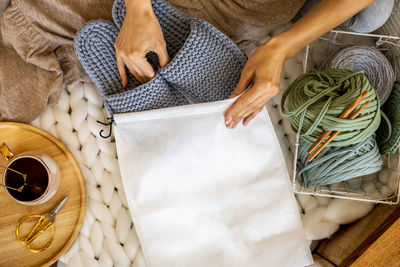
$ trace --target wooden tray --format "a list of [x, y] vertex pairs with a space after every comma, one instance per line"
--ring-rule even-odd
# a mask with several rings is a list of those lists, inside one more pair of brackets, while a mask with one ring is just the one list
[[[44, 152], [53, 158], [59, 166], [61, 174], [61, 180], [59, 188], [55, 195], [48, 202], [35, 206], [30, 206], [22, 205], [17, 203], [7, 195], [3, 188], [0, 188], [0, 266], [48, 266], [55, 262], [72, 244], [80, 230], [84, 217], [86, 206], [86, 195], [83, 178], [77, 163], [72, 155], [61, 142], [47, 132], [27, 124], [8, 122], [0, 122], [0, 143], [5, 142], [11, 146], [16, 152], [20, 152], [28, 150], [35, 150]], [[24, 244], [17, 241], [15, 235], [15, 227], [20, 218], [28, 215], [37, 214], [41, 214], [50, 210], [66, 196], [70, 197], [56, 217], [55, 224], [55, 234], [54, 239], [50, 246], [44, 251], [40, 253], [33, 253], [27, 250]], [[0, 177], [2, 177], [4, 170], [0, 169]], [[2, 164], [6, 161], [1, 160]]]

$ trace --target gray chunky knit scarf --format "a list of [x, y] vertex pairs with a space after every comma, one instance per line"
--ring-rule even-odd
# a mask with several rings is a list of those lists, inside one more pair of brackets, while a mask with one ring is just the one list
[[77, 33], [74, 44], [76, 53], [79, 60], [90, 77], [96, 85], [105, 101], [105, 105], [110, 114], [122, 113], [155, 109], [188, 104], [215, 101], [226, 99], [230, 94], [239, 80], [241, 71], [246, 61], [246, 57], [231, 40], [205, 21], [190, 17], [160, 0], [153, 0], [152, 3], [154, 11], [160, 23], [167, 45], [167, 51], [172, 61], [164, 68], [158, 68], [157, 56], [153, 53], [148, 54], [148, 59], [156, 71], [156, 75], [149, 83], [141, 84], [129, 73], [129, 83], [124, 89], [118, 70], [115, 57], [114, 43], [125, 16], [125, 6], [123, 0], [116, 0], [113, 7], [113, 16], [114, 22], [97, 20], [88, 23]]

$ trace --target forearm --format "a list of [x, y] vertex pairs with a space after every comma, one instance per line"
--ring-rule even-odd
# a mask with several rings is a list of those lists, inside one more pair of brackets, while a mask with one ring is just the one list
[[305, 16], [285, 31], [275, 36], [255, 51], [250, 57], [243, 70], [238, 84], [231, 95], [233, 97], [242, 94], [227, 111], [225, 115], [225, 123], [228, 128], [235, 128], [239, 122], [243, 120], [243, 125], [247, 125], [264, 107], [267, 102], [279, 92], [281, 75], [283, 63], [286, 58], [292, 57], [299, 51], [308, 44], [340, 24], [370, 4], [374, 0], [322, 0], [318, 5]]
[[294, 55], [308, 44], [345, 21], [373, 2], [373, 0], [322, 0], [318, 5], [288, 29], [272, 38], [267, 44], [275, 48], [280, 50], [285, 54], [287, 59], [294, 56]]
[[126, 11], [127, 15], [134, 14], [139, 15], [148, 12], [152, 10], [152, 5], [151, 0], [124, 0], [126, 8]]

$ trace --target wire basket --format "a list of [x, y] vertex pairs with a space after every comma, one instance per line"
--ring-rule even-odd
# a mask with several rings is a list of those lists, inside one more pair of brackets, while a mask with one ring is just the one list
[[[296, 179], [297, 173], [297, 161], [299, 144], [299, 140], [296, 140], [296, 148], [294, 158], [292, 180], [294, 193], [301, 194], [365, 201], [370, 202], [388, 204], [395, 204], [399, 203], [400, 197], [400, 150], [398, 149], [394, 154], [382, 155], [383, 163], [383, 169], [377, 173], [362, 176], [338, 183], [321, 186], [311, 186], [305, 187], [302, 181]], [[344, 46], [353, 45], [362, 45], [373, 46], [382, 52], [389, 60], [392, 64], [397, 78], [399, 74], [400, 48], [400, 37], [388, 36], [372, 34], [364, 34], [349, 32], [332, 30], [306, 47], [303, 62], [303, 72], [305, 73], [312, 69], [318, 69], [324, 60]]]

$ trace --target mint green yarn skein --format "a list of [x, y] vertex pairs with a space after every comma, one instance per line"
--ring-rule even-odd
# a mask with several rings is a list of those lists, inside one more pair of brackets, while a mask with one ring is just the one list
[[311, 144], [301, 139], [299, 141], [299, 156], [298, 160], [299, 170], [297, 174], [297, 178], [303, 181], [306, 188], [309, 185], [327, 185], [344, 181], [360, 176], [375, 173], [381, 170], [383, 162], [374, 134], [361, 142], [347, 146], [338, 147], [340, 146], [326, 148], [322, 150], [320, 154], [311, 162], [307, 160], [309, 155], [307, 151]]
[[[298, 137], [300, 136], [307, 141], [313, 143], [320, 137], [322, 133], [329, 130], [340, 131], [340, 134], [333, 139], [329, 146], [345, 146], [361, 142], [373, 134], [380, 124], [381, 117], [379, 100], [375, 91], [370, 84], [362, 71], [355, 72], [343, 69], [328, 69], [320, 71], [311, 71], [298, 77], [283, 94], [281, 102], [281, 108], [283, 113], [291, 117], [291, 125]], [[359, 115], [355, 120], [340, 119], [339, 117], [342, 112], [355, 101], [356, 98], [367, 90], [367, 95], [356, 108], [356, 110], [367, 101], [371, 101]], [[285, 107], [285, 102], [287, 102], [287, 110]]]

